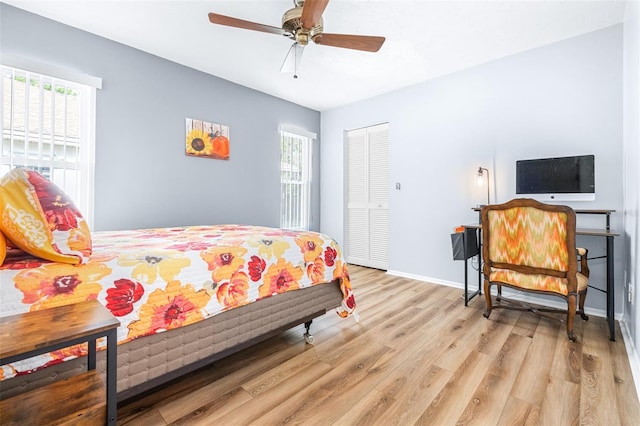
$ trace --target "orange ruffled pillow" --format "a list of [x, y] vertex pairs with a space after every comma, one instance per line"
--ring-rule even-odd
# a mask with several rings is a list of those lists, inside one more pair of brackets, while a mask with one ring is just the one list
[[89, 259], [92, 251], [91, 235], [88, 225], [69, 197], [61, 189], [38, 173], [30, 169], [15, 168], [0, 179], [0, 229], [11, 243], [34, 256], [57, 262], [78, 264]]

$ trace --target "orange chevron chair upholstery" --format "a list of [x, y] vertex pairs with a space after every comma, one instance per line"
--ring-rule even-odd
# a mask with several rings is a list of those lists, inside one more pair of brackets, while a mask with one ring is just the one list
[[[586, 296], [589, 273], [586, 249], [575, 249], [576, 217], [575, 212], [567, 206], [545, 204], [532, 199], [515, 199], [503, 204], [486, 206], [481, 210], [483, 253], [484, 264], [483, 268], [486, 309], [483, 315], [488, 319], [493, 307], [504, 307], [535, 312], [559, 312], [557, 309], [538, 308], [506, 299], [502, 297], [502, 286], [530, 292], [556, 295], [565, 299], [567, 304], [566, 317], [567, 335], [572, 342], [576, 340], [573, 324], [577, 303], [579, 307], [578, 313], [585, 320], [589, 319], [584, 313], [584, 304]], [[491, 284], [496, 284], [498, 290], [496, 306], [492, 305]], [[580, 260], [580, 270], [578, 270], [578, 256]], [[499, 304], [504, 300], [505, 305]]]

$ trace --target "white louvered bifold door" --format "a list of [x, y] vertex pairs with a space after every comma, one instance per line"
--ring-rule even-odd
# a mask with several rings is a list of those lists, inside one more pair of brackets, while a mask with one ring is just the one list
[[347, 132], [347, 185], [348, 191], [347, 214], [347, 262], [382, 269], [388, 269], [389, 223], [389, 177], [388, 154], [388, 124], [379, 125]]
[[368, 138], [369, 174], [369, 265], [381, 269], [388, 269], [389, 223], [389, 198], [388, 123], [367, 128]]
[[367, 194], [367, 168], [366, 129], [358, 129], [347, 133], [347, 178], [348, 182], [347, 225], [347, 262], [362, 265], [366, 264], [368, 257], [368, 229]]

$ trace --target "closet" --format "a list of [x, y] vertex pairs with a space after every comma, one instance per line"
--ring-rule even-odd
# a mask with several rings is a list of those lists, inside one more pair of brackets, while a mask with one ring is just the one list
[[346, 244], [346, 258], [349, 263], [386, 270], [388, 266], [389, 236], [389, 124], [385, 123], [369, 127], [346, 131], [346, 177], [347, 181]]

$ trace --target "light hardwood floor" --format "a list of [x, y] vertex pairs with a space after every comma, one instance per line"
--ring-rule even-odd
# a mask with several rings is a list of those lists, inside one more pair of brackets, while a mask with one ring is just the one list
[[382, 271], [354, 266], [349, 268], [358, 305], [359, 323], [353, 318], [342, 319], [332, 312], [314, 321], [311, 329], [316, 344], [305, 344], [300, 326], [176, 381], [155, 392], [119, 407], [119, 425], [266, 425], [285, 424], [332, 425], [451, 425], [455, 424], [504, 425], [530, 424], [551, 425], [597, 424], [606, 425], [640, 425], [640, 407], [622, 338], [618, 328], [616, 342], [609, 341], [605, 319], [593, 316], [586, 322], [576, 318], [577, 343], [567, 340], [564, 324], [526, 312], [496, 309], [488, 320], [481, 316], [485, 299], [476, 297], [465, 309], [460, 290], [387, 275]]

